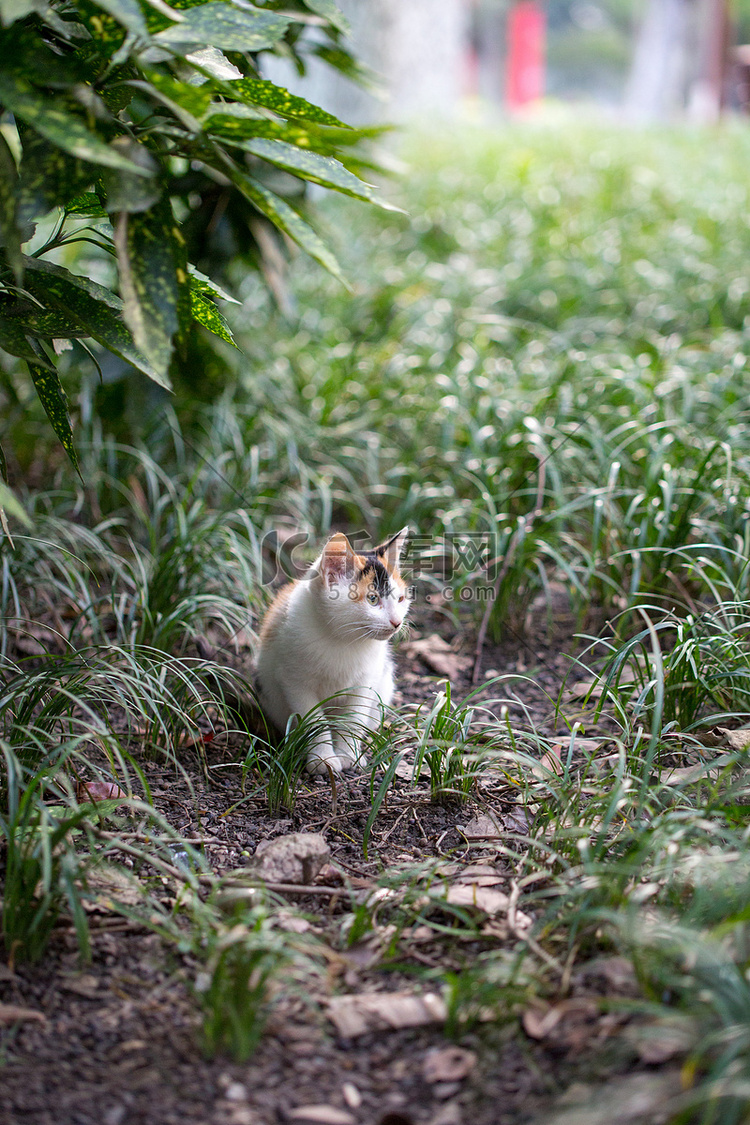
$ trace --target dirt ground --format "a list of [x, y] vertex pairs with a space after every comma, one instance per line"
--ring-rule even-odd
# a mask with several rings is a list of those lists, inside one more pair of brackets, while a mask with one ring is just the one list
[[[602, 992], [628, 994], [633, 987], [626, 970], [618, 981], [616, 964], [571, 976], [561, 1033], [541, 1033], [532, 1013], [522, 1024], [516, 1011], [460, 1036], [458, 1056], [441, 1023], [343, 1038], [323, 1012], [281, 992], [260, 1046], [247, 1064], [202, 1057], [198, 1036], [199, 1018], [189, 988], [194, 966], [150, 931], [114, 913], [91, 912], [93, 960], [81, 966], [71, 923], [62, 920], [40, 965], [0, 966], [0, 1001], [40, 1013], [0, 1031], [0, 1121], [5, 1125], [271, 1125], [276, 1122], [316, 1122], [320, 1125], [516, 1125], [526, 1122], [585, 1120], [565, 1108], [601, 1077], [611, 1082], [643, 1079], [644, 1067], [616, 1031], [624, 1017], [603, 1014]], [[362, 835], [370, 804], [367, 776], [342, 780], [334, 797], [323, 779], [305, 783], [292, 813], [271, 815], [262, 796], [227, 811], [239, 797], [239, 770], [231, 763], [234, 752], [218, 739], [209, 746], [208, 775], [186, 757], [193, 792], [169, 764], [144, 763], [155, 804], [179, 832], [201, 841], [212, 870], [224, 874], [242, 865], [262, 841], [294, 832], [324, 833], [332, 858], [315, 884], [364, 887], [384, 871], [439, 856], [453, 871], [481, 869], [497, 889], [508, 892], [513, 874], [494, 841], [468, 838], [465, 829], [471, 819], [491, 811], [518, 832], [524, 829], [498, 788], [496, 801], [491, 786], [465, 805], [431, 805], [428, 789], [413, 788], [399, 777], [374, 827], [367, 860], [362, 853]], [[572, 636], [576, 623], [562, 616], [550, 635], [545, 624], [484, 650], [484, 672], [518, 673], [510, 706], [513, 719], [550, 733], [555, 725], [554, 700], [585, 674], [566, 655], [582, 647]], [[341, 947], [332, 964], [331, 992], [424, 992], [437, 972], [460, 971], [480, 950], [518, 939], [498, 926], [482, 940], [457, 947], [422, 936], [387, 969]], [[404, 703], [430, 700], [441, 678], [416, 651], [403, 644], [398, 657], [400, 690]], [[289, 893], [289, 903], [322, 936], [339, 932], [347, 896]], [[471, 655], [475, 635], [469, 627], [459, 637], [445, 615], [426, 613], [412, 633], [412, 641], [442, 632], [458, 657]], [[456, 699], [469, 692], [469, 659], [459, 660], [452, 676]]]

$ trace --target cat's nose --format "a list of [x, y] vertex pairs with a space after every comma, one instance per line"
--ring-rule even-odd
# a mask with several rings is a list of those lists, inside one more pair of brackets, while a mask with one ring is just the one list
[[399, 629], [401, 622], [398, 620], [391, 618], [390, 621], [391, 626], [395, 629]]

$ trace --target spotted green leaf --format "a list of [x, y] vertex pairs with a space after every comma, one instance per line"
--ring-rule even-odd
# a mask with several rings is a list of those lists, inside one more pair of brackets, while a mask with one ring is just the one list
[[98, 195], [94, 192], [85, 192], [69, 200], [65, 205], [66, 214], [107, 219], [107, 213], [103, 207]]
[[375, 204], [387, 210], [400, 210], [377, 196], [372, 186], [361, 180], [347, 169], [337, 160], [287, 143], [283, 141], [259, 138], [242, 143], [241, 148], [303, 178], [346, 194]]
[[123, 22], [104, 11], [102, 7], [91, 0], [75, 0], [75, 6], [79, 18], [89, 32], [92, 38], [92, 49], [110, 59], [123, 46], [127, 35]]
[[54, 144], [75, 157], [97, 164], [121, 169], [145, 176], [150, 174], [128, 159], [86, 127], [82, 119], [53, 102], [23, 78], [0, 72], [0, 102], [16, 116], [30, 125]]
[[147, 73], [149, 80], [147, 84], [139, 84], [140, 88], [148, 91], [150, 87], [169, 107], [175, 106], [190, 115], [190, 119], [194, 121], [205, 113], [211, 103], [212, 93], [210, 89], [205, 86], [196, 86], [150, 69]]
[[17, 220], [16, 205], [17, 170], [15, 161], [4, 136], [0, 132], [0, 239], [5, 249], [7, 258], [18, 284], [23, 280], [23, 256], [21, 250], [21, 234]]
[[115, 139], [112, 143], [115, 148], [131, 162], [149, 175], [136, 174], [120, 169], [106, 168], [102, 170], [102, 184], [106, 195], [107, 211], [112, 212], [128, 211], [133, 213], [147, 210], [157, 202], [161, 194], [160, 169], [159, 163], [147, 148], [133, 139], [123, 136]]
[[246, 106], [226, 104], [205, 119], [204, 126], [207, 132], [230, 142], [240, 141], [256, 137], [279, 139], [287, 137], [289, 127], [265, 117]]
[[305, 6], [310, 10], [323, 17], [340, 32], [343, 34], [347, 34], [351, 31], [349, 22], [337, 6], [332, 0], [304, 0]]
[[194, 289], [191, 294], [192, 302], [192, 316], [195, 321], [222, 339], [236, 347], [235, 341], [226, 319], [214, 303], [201, 292]]
[[286, 89], [266, 80], [247, 77], [237, 81], [226, 84], [227, 93], [243, 101], [247, 101], [250, 106], [259, 105], [281, 116], [299, 118], [320, 124], [348, 128], [346, 124], [331, 114], [300, 97], [292, 94]]
[[[168, 371], [173, 351], [173, 340], [179, 326], [180, 281], [176, 273], [182, 256], [174, 241], [174, 223], [168, 201], [163, 201], [162, 205], [142, 214], [119, 213], [115, 223], [115, 240], [123, 305], [123, 315], [137, 347], [145, 356], [156, 376], [151, 377], [168, 387]], [[187, 273], [183, 281], [187, 285]]]
[[96, 6], [105, 12], [130, 32], [142, 39], [148, 39], [149, 35], [147, 24], [140, 6], [137, 0], [96, 0]]
[[178, 327], [176, 341], [179, 348], [184, 349], [188, 341], [193, 318], [192, 305], [192, 290], [193, 280], [190, 275], [186, 241], [179, 224], [175, 219], [170, 205], [167, 202], [164, 206], [164, 218], [171, 235], [171, 248], [173, 257], [177, 290], [176, 314]]
[[194, 266], [189, 266], [190, 278], [190, 283], [191, 291], [211, 295], [233, 304], [242, 304], [239, 300], [231, 295], [212, 279], [205, 275]]
[[39, 363], [38, 357], [32, 348], [20, 319], [5, 316], [4, 313], [7, 303], [3, 301], [0, 305], [0, 347], [9, 354], [31, 362]]
[[208, 46], [190, 52], [185, 58], [199, 75], [222, 81], [230, 81], [242, 77], [242, 72], [220, 51], [216, 47]]
[[109, 290], [88, 279], [74, 275], [64, 268], [42, 260], [26, 258], [26, 285], [39, 301], [74, 318], [80, 327], [80, 334], [89, 336], [164, 387], [170, 389], [169, 381], [153, 365], [136, 345], [122, 315], [122, 301]]
[[184, 19], [156, 35], [153, 40], [161, 45], [187, 49], [192, 46], [209, 45], [224, 51], [255, 52], [270, 48], [283, 37], [293, 18], [275, 12], [240, 8], [219, 0], [188, 9], [185, 13]]
[[277, 227], [285, 233], [314, 259], [347, 287], [346, 282], [335, 257], [316, 232], [304, 221], [300, 215], [283, 200], [250, 176], [235, 170], [231, 175], [234, 183], [250, 202]]
[[79, 471], [78, 459], [74, 444], [66, 397], [56, 370], [48, 370], [29, 362], [28, 367], [38, 395], [56, 434], [76, 470]]
[[19, 224], [28, 223], [46, 214], [54, 207], [65, 204], [89, 187], [97, 171], [88, 163], [72, 156], [42, 136], [34, 129], [26, 128], [23, 133], [23, 146], [17, 193], [17, 212]]
[[[33, 352], [29, 355], [23, 348], [30, 347], [27, 337], [48, 339], [53, 338], [76, 338], [89, 335], [77, 320], [55, 308], [48, 307], [44, 301], [33, 295], [32, 299], [26, 298], [15, 299], [7, 298], [0, 302], [0, 314], [3, 319], [5, 344], [1, 345], [12, 354], [19, 355], [37, 362]], [[25, 277], [25, 289], [30, 295], [35, 287]]]

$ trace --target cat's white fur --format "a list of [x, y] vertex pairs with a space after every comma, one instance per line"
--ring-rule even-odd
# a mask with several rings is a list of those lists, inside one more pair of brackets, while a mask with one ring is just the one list
[[[393, 662], [389, 642], [402, 625], [409, 606], [408, 592], [397, 568], [408, 531], [406, 527], [386, 544], [362, 555], [357, 554], [343, 534], [334, 535], [305, 577], [282, 589], [265, 617], [256, 663], [259, 698], [264, 713], [282, 733], [293, 715], [310, 716], [310, 727], [316, 733], [308, 750], [307, 767], [313, 773], [339, 772], [361, 760], [361, 738], [380, 724], [383, 709], [392, 701], [394, 690]], [[362, 564], [374, 558], [381, 565], [362, 571]]]

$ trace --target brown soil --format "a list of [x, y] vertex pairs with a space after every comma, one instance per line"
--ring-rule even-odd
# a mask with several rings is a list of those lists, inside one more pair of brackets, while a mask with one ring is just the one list
[[[41, 964], [0, 969], [0, 1001], [40, 1012], [45, 1019], [6, 1027], [0, 1040], [0, 1121], [5, 1125], [270, 1125], [274, 1122], [314, 1120], [332, 1125], [462, 1125], [519, 1125], [539, 1119], [584, 1067], [587, 1081], [632, 1070], [634, 1056], [613, 1033], [620, 1025], [596, 1006], [601, 991], [614, 988], [590, 973], [574, 974], [566, 994], [584, 1000], [552, 1035], [527, 1034], [513, 1010], [502, 1020], [479, 1025], [458, 1040], [477, 1057], [465, 1077], [445, 1081], [424, 1068], [430, 1053], [449, 1044], [439, 1023], [411, 1030], [372, 1032], [352, 1040], [340, 1039], [318, 1005], [305, 1006], [282, 990], [260, 1046], [248, 1063], [202, 1057], [199, 1042], [199, 1016], [189, 988], [196, 966], [154, 934], [114, 913], [92, 911], [93, 961], [81, 966], [71, 923], [62, 921]], [[464, 806], [430, 804], [429, 792], [398, 779], [374, 828], [367, 860], [360, 844], [369, 806], [368, 776], [342, 780], [334, 797], [326, 781], [304, 782], [293, 812], [271, 816], [262, 795], [226, 813], [239, 797], [239, 772], [231, 760], [241, 748], [222, 749], [218, 738], [210, 746], [207, 774], [197, 761], [183, 760], [193, 788], [168, 764], [144, 763], [156, 806], [180, 833], [205, 841], [205, 854], [215, 873], [226, 873], [242, 865], [261, 840], [297, 831], [323, 832], [330, 846], [332, 867], [357, 887], [381, 874], [437, 856], [458, 867], [480, 863], [494, 866], [507, 893], [513, 872], [492, 842], [469, 841], [460, 828], [480, 812], [513, 815], [500, 787], [489, 786]], [[332, 964], [329, 992], [424, 990], [433, 975], [469, 965], [479, 951], [518, 940], [500, 927], [470, 942], [402, 940], [390, 965], [369, 967], [366, 958], [347, 962], [340, 921], [349, 908], [347, 898], [289, 894], [289, 902], [338, 953]], [[528, 677], [490, 690], [493, 697], [511, 692], [512, 721], [550, 733], [555, 725], [554, 702], [573, 665], [566, 653], [579, 649], [567, 619], [551, 640], [543, 628], [485, 650], [483, 668]], [[400, 680], [404, 702], [429, 700], [439, 680], [421, 661], [400, 656]], [[421, 622], [414, 635], [454, 631], [437, 614]], [[453, 682], [456, 699], [468, 693], [468, 670]], [[319, 1108], [307, 1118], [298, 1111], [307, 1105]], [[327, 868], [322, 882], [336, 881], [336, 872]]]

